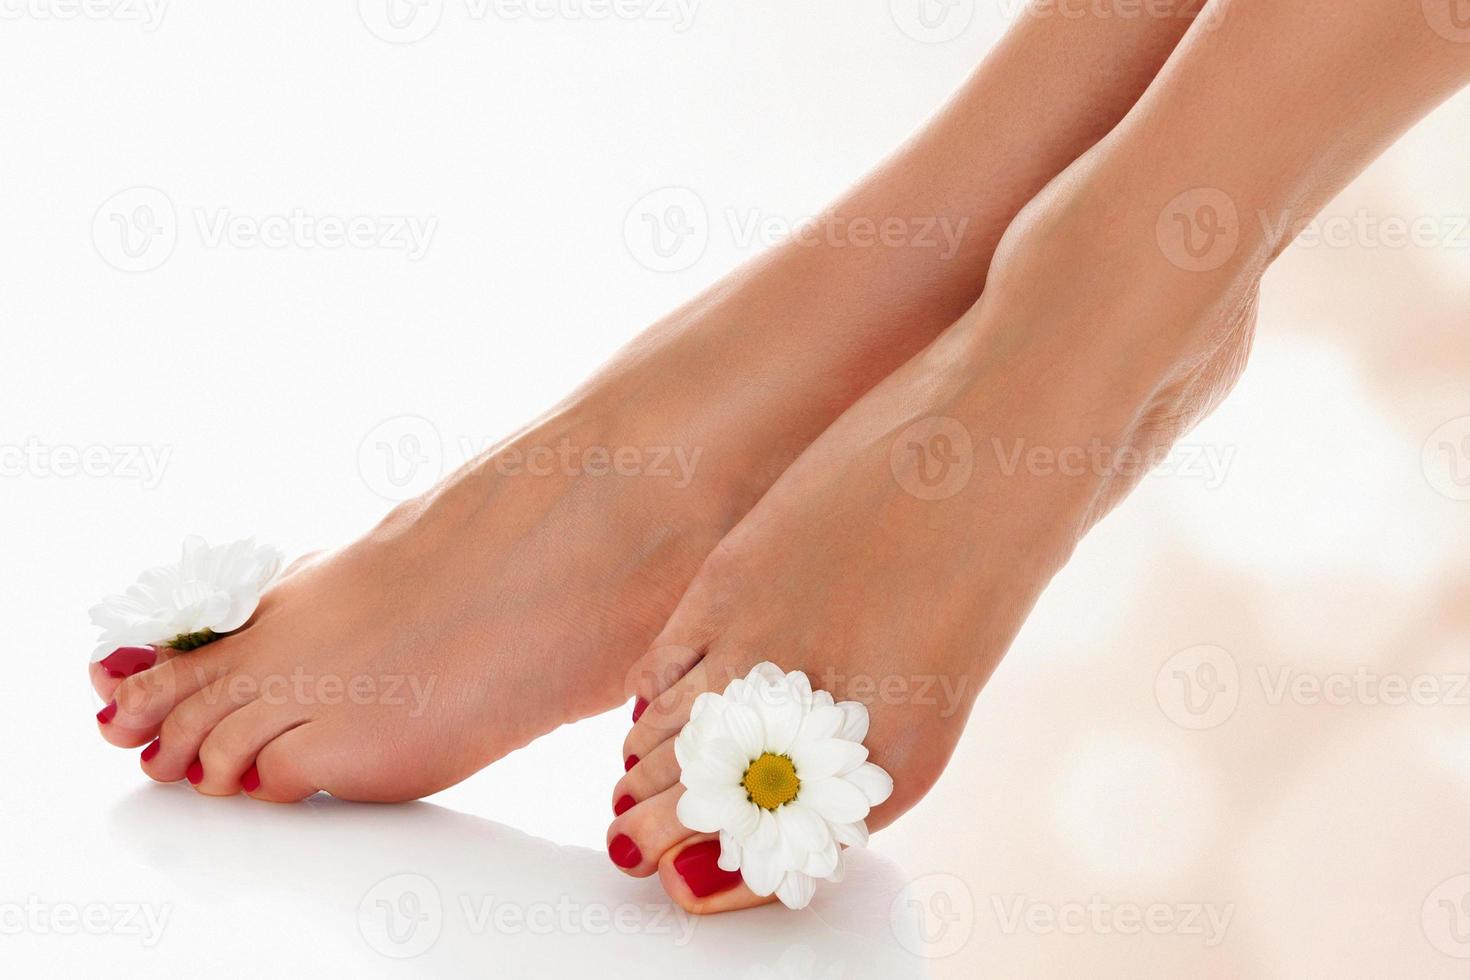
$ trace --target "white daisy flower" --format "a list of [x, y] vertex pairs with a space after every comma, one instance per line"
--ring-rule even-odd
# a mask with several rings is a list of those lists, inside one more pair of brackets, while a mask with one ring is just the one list
[[685, 792], [677, 805], [678, 821], [692, 831], [720, 834], [720, 869], [740, 872], [746, 884], [759, 896], [776, 895], [788, 908], [803, 909], [812, 899], [817, 879], [840, 881], [842, 870], [841, 845], [863, 846], [869, 837], [865, 822], [871, 808], [887, 800], [893, 789], [892, 779], [882, 768], [867, 761], [866, 737], [869, 720], [866, 705], [852, 701], [837, 703], [827, 691], [813, 691], [804, 672], [785, 673], [771, 663], [761, 663], [744, 678], [733, 679], [722, 694], [704, 693], [693, 703], [690, 720], [674, 741]]
[[194, 649], [244, 625], [255, 611], [263, 593], [280, 571], [284, 555], [276, 548], [256, 545], [253, 538], [211, 548], [202, 537], [190, 536], [184, 541], [181, 562], [148, 570], [124, 594], [109, 596], [90, 610], [91, 621], [103, 631], [92, 659], [98, 661], [121, 646], [164, 645], [183, 650]]

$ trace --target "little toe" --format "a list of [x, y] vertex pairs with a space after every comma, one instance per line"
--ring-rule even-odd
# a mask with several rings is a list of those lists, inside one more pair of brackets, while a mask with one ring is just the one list
[[310, 769], [315, 753], [314, 743], [319, 722], [309, 721], [289, 729], [272, 739], [256, 753], [251, 781], [255, 787], [245, 789], [253, 798], [271, 802], [288, 803], [300, 801], [316, 794], [322, 788]]
[[633, 877], [648, 877], [656, 871], [662, 854], [690, 836], [692, 832], [680, 824], [676, 814], [677, 804], [684, 791], [683, 786], [676, 786], [634, 806], [613, 820], [607, 834], [608, 853], [613, 863], [625, 873]]

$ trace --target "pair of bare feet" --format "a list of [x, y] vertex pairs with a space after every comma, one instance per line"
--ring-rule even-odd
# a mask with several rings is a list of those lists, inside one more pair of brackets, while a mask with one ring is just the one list
[[[118, 747], [144, 746], [142, 768], [156, 781], [190, 780], [201, 793], [288, 802], [322, 791], [351, 800], [406, 801], [443, 789], [556, 726], [638, 698], [608, 835], [611, 859], [631, 876], [659, 873], [669, 894], [689, 911], [721, 911], [764, 902], [715, 864], [716, 848], [678, 824], [679, 772], [672, 745], [694, 698], [765, 660], [808, 672], [817, 686], [870, 704], [870, 757], [895, 777], [895, 793], [871, 818], [877, 830], [914, 805], [940, 777], [975, 698], [1035, 600], [1080, 537], [1139, 477], [1137, 468], [1106, 465], [1124, 450], [1146, 455], [1165, 447], [1227, 391], [1242, 364], [1253, 315], [1253, 277], [1202, 290], [1155, 249], [1135, 247], [1102, 167], [1054, 184], [1015, 221], [992, 261], [985, 297], [931, 343], [839, 413], [778, 360], [746, 372], [738, 356], [717, 356], [724, 305], [703, 303], [659, 326], [561, 408], [388, 517], [362, 540], [289, 570], [243, 629], [191, 653], [124, 651], [92, 667], [104, 738]], [[643, 475], [531, 474], [504, 464], [540, 446], [681, 446], [701, 450], [689, 485]], [[1036, 464], [1077, 449], [1094, 462], [1082, 468]]]
[[[1470, 54], [1393, 0], [1353, 4], [1212, 0], [1214, 24], [1194, 27], [1151, 86], [1187, 22], [1174, 18], [1040, 18], [1021, 22], [936, 124], [843, 203], [847, 218], [975, 217], [948, 266], [902, 245], [873, 251], [785, 246], [648, 331], [567, 402], [340, 551], [299, 564], [270, 592], [246, 627], [190, 654], [126, 649], [92, 667], [103, 737], [119, 747], [143, 747], [144, 772], [161, 782], [188, 778], [201, 793], [288, 802], [322, 791], [351, 800], [404, 801], [447, 787], [554, 727], [638, 699], [608, 831], [609, 855], [629, 875], [660, 874], [668, 894], [688, 911], [717, 912], [764, 902], [716, 864], [715, 846], [678, 823], [679, 772], [672, 745], [696, 698], [768, 659], [870, 709], [870, 757], [894, 777], [893, 795], [869, 817], [877, 830], [913, 807], [941, 775], [974, 700], [1043, 588], [1085, 532], [1133, 487], [1143, 469], [1229, 392], [1248, 354], [1260, 277], [1280, 247], [1254, 228], [1245, 208], [1304, 222], [1415, 119], [1470, 80]], [[610, 466], [527, 469], [520, 461], [565, 447], [680, 447], [697, 465], [689, 483]], [[1165, 241], [1167, 218], [1197, 221], [1204, 240]], [[996, 105], [1048, 122], [1042, 133], [1008, 126]], [[1300, 83], [1334, 73], [1351, 77], [1332, 87]], [[1373, 113], [1359, 111], [1362, 90], [1377, 92]]]

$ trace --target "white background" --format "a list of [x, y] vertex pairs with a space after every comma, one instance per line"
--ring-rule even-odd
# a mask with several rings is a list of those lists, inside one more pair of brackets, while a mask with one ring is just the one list
[[[697, 923], [668, 916], [656, 883], [627, 881], [601, 849], [625, 712], [565, 728], [424, 805], [364, 808], [325, 801], [284, 808], [148, 785], [134, 759], [96, 736], [86, 608], [198, 532], [218, 541], [254, 534], [295, 554], [357, 535], [402, 493], [548, 406], [633, 333], [767, 244], [744, 233], [756, 217], [778, 230], [811, 214], [917, 127], [996, 40], [1011, 6], [960, 1], [926, 31], [908, 0], [751, 1], [628, 5], [633, 20], [429, 0], [401, 31], [386, 26], [382, 2], [167, 4], [155, 24], [142, 6], [32, 1], [2, 7], [0, 121], [0, 595], [9, 636], [0, 732], [0, 968], [11, 975], [371, 975], [822, 977], [859, 976], [1462, 976], [1470, 957], [1470, 704], [1455, 702], [1455, 679], [1470, 671], [1466, 562], [1470, 413], [1470, 209], [1470, 100], [1457, 99], [1422, 125], [1328, 209], [1345, 238], [1293, 249], [1268, 281], [1257, 358], [1235, 397], [1186, 444], [1227, 464], [1215, 477], [1186, 462], [1153, 479], [1089, 541], [1044, 599], [980, 704], [946, 778], [924, 804], [878, 838], [851, 881], [799, 916], [771, 908]], [[320, 235], [273, 245], [212, 234], [224, 217], [247, 229], [297, 214], [384, 229], [405, 216], [432, 230], [418, 255], [389, 241], [335, 246]], [[1428, 220], [1433, 242], [1393, 247], [1359, 218]], [[644, 221], [683, 214], [697, 233], [660, 255]], [[1300, 676], [1351, 680], [1344, 704], [1273, 686]], [[1431, 704], [1386, 704], [1385, 675], [1439, 685]], [[1221, 935], [1186, 917], [1195, 906], [1229, 916]], [[1184, 700], [1189, 682], [1213, 677], [1218, 700]], [[1129, 929], [1131, 911], [1155, 909], [1170, 925]], [[384, 907], [420, 925], [388, 937]], [[92, 936], [67, 916], [102, 907]]]

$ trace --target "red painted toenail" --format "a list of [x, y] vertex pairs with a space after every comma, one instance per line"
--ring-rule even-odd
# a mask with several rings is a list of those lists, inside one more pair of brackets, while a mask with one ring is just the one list
[[611, 859], [620, 868], [629, 869], [637, 866], [642, 860], [641, 852], [635, 843], [626, 835], [620, 834], [611, 841], [608, 848]]
[[141, 756], [142, 762], [147, 762], [154, 758], [160, 750], [161, 739], [156, 738], [142, 751]]
[[116, 702], [111, 702], [96, 714], [96, 719], [100, 724], [105, 725], [111, 722], [118, 710]]
[[260, 787], [261, 781], [257, 770], [256, 765], [252, 764], [250, 768], [241, 776], [241, 787], [247, 793], [251, 793]]
[[649, 706], [649, 702], [645, 699], [640, 697], [635, 702], [632, 717], [634, 724], [638, 721]]
[[696, 898], [704, 898], [730, 889], [742, 882], [739, 871], [729, 872], [718, 867], [720, 848], [717, 838], [694, 844], [687, 848], [674, 859], [674, 867]]
[[625, 760], [625, 772], [630, 770], [639, 763], [639, 757], [635, 755], [629, 755]]
[[614, 805], [614, 810], [615, 816], [619, 816], [636, 805], [636, 800], [630, 795], [624, 795]]
[[99, 662], [110, 678], [121, 679], [136, 674], [153, 666], [157, 660], [157, 653], [152, 647], [121, 647]]
[[186, 772], [186, 777], [191, 784], [198, 785], [204, 777], [204, 771], [201, 762], [197, 759], [190, 764]]

